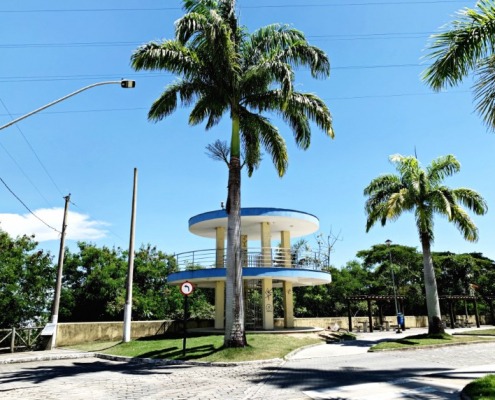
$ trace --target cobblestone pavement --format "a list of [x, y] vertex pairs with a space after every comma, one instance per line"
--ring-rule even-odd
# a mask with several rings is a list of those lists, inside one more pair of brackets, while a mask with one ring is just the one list
[[91, 400], [126, 399], [160, 399], [181, 400], [185, 399], [272, 400], [298, 400], [321, 399], [334, 400], [383, 399], [458, 399], [458, 390], [480, 373], [495, 372], [495, 343], [474, 344], [412, 351], [367, 353], [370, 341], [360, 341], [323, 345], [303, 350], [284, 362], [256, 363], [243, 364], [231, 367], [191, 365], [160, 365], [131, 363], [92, 358], [0, 364], [0, 399], [47, 400], [58, 399]]

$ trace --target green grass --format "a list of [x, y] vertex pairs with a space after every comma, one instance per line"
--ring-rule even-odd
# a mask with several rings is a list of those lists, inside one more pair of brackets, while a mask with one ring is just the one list
[[416, 348], [428, 346], [451, 344], [457, 344], [482, 340], [489, 340], [488, 338], [484, 338], [469, 336], [454, 336], [447, 334], [430, 335], [426, 334], [411, 336], [400, 339], [383, 341], [371, 347], [369, 352], [388, 350], [392, 350], [410, 348]]
[[188, 337], [186, 343], [186, 356], [183, 358], [183, 339], [178, 337], [155, 337], [132, 341], [127, 343], [113, 342], [95, 342], [73, 346], [69, 348], [87, 351], [94, 351], [107, 354], [131, 357], [178, 360], [195, 360], [211, 362], [233, 362], [281, 358], [296, 349], [307, 345], [324, 342], [314, 334], [303, 334], [291, 335], [279, 334], [275, 335], [265, 334], [247, 334], [248, 347], [242, 348], [223, 348], [223, 335], [215, 335]]
[[461, 335], [480, 336], [495, 336], [495, 329], [485, 329], [481, 330], [477, 329], [476, 330], [462, 331], [464, 332], [455, 333], [455, 335]]
[[495, 375], [488, 375], [484, 377], [477, 379], [470, 383], [463, 389], [463, 393], [468, 395], [472, 400], [489, 400], [495, 398]]

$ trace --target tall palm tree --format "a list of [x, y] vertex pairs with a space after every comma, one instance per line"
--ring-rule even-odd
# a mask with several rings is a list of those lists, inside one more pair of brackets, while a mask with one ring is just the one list
[[495, 41], [495, 2], [491, 0], [479, 0], [474, 9], [466, 8], [458, 12], [458, 18], [443, 28], [443, 32], [432, 35], [427, 50], [431, 51], [426, 58], [434, 61], [423, 73], [422, 78], [430, 87], [437, 91], [449, 86], [454, 86], [462, 82], [472, 71], [475, 75], [475, 82], [473, 87], [476, 104], [475, 108], [489, 128], [495, 129], [495, 55], [494, 51]]
[[453, 155], [439, 157], [424, 169], [415, 157], [398, 155], [394, 155], [389, 158], [395, 165], [398, 175], [390, 174], [380, 176], [372, 181], [364, 190], [364, 195], [369, 196], [366, 202], [365, 209], [367, 216], [366, 232], [378, 221], [384, 226], [388, 220], [394, 221], [403, 213], [409, 211], [414, 213], [423, 253], [423, 270], [428, 314], [429, 334], [443, 333], [444, 329], [441, 323], [441, 315], [435, 275], [431, 253], [431, 246], [434, 240], [434, 215], [439, 214], [445, 217], [456, 226], [466, 240], [473, 242], [478, 240], [478, 230], [461, 205], [466, 207], [478, 215], [484, 215], [487, 210], [487, 204], [480, 194], [470, 189], [464, 188], [452, 189], [443, 185], [444, 178], [460, 171], [460, 164]]
[[182, 0], [186, 14], [175, 23], [175, 39], [160, 43], [152, 42], [139, 47], [132, 55], [132, 66], [137, 70], [163, 70], [171, 72], [181, 77], [171, 83], [153, 104], [148, 115], [150, 120], [159, 121], [175, 111], [178, 100], [185, 106], [193, 106], [189, 116], [189, 123], [194, 126], [206, 120], [206, 130], [218, 124], [224, 114], [228, 113], [231, 121], [231, 130], [228, 187], [226, 209], [228, 216], [227, 248], [226, 313], [225, 346], [240, 347], [246, 344], [244, 325], [244, 310], [242, 298], [242, 274], [240, 229], [241, 147], [244, 152], [245, 163], [249, 177], [261, 162], [261, 147], [270, 155], [279, 175], [283, 176], [288, 165], [287, 149], [283, 138], [264, 113], [273, 113], [280, 116], [291, 128], [297, 145], [303, 149], [309, 148], [311, 135], [310, 121], [315, 122], [328, 136], [333, 137], [332, 121], [330, 113], [324, 102], [314, 94], [294, 91], [294, 67], [308, 67], [313, 77], [320, 78], [329, 76], [330, 64], [324, 52], [308, 43], [303, 33], [286, 25], [275, 24], [264, 27], [250, 34], [238, 22], [235, 11], [235, 0]]

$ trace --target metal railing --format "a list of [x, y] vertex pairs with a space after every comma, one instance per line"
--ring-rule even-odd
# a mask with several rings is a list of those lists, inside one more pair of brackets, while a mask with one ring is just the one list
[[[320, 270], [327, 265], [326, 259], [323, 255], [316, 252], [294, 252], [289, 249], [277, 248], [250, 248], [243, 250], [241, 255], [242, 261], [242, 266], [248, 268], [271, 267], [307, 269]], [[225, 268], [226, 264], [226, 253], [221, 250], [213, 249], [207, 249], [180, 253], [175, 255], [177, 266], [180, 271], [215, 268]]]
[[0, 351], [10, 350], [11, 353], [14, 353], [16, 349], [22, 351], [35, 349], [37, 347], [43, 327], [21, 328], [14, 328], [9, 329], [0, 329]]

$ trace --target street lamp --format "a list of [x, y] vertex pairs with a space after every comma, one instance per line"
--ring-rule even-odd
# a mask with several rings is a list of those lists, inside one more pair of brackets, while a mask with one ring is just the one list
[[4, 125], [0, 127], [0, 130], [4, 129], [28, 117], [41, 111], [54, 105], [80, 93], [93, 87], [111, 84], [120, 84], [122, 88], [135, 88], [135, 81], [131, 80], [121, 80], [119, 81], [107, 81], [95, 83], [82, 88], [71, 93], [63, 97], [49, 103], [35, 110], [15, 119]]
[[389, 256], [391, 273], [393, 289], [394, 298], [396, 315], [397, 317], [397, 323], [398, 325], [396, 333], [402, 333], [401, 328], [401, 326], [399, 318], [399, 311], [398, 306], [396, 289], [395, 282], [395, 278], [393, 269], [392, 264], [392, 259], [390, 247], [392, 241], [388, 239], [385, 242], [389, 249]]
[[[58, 264], [56, 285], [52, 310], [52, 317], [51, 324], [48, 324], [46, 328], [46, 334], [53, 336], [49, 347], [51, 348], [55, 347], [56, 343], [57, 328], [62, 279], [64, 251], [65, 235], [66, 221], [68, 210], [68, 204], [70, 200], [70, 195], [65, 197], [65, 206], [61, 238]], [[91, 88], [104, 85], [115, 84], [119, 84], [123, 88], [135, 88], [135, 81], [123, 79], [119, 81], [107, 81], [99, 82], [86, 86], [47, 104], [19, 117], [0, 127], [0, 130], [4, 129], [28, 117], [41, 111], [65, 100]]]

